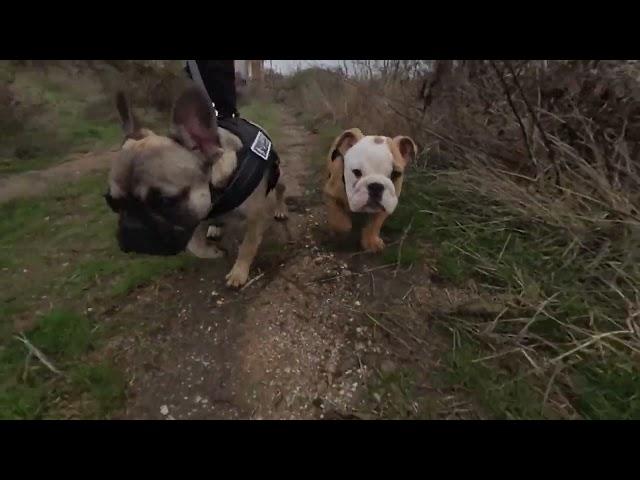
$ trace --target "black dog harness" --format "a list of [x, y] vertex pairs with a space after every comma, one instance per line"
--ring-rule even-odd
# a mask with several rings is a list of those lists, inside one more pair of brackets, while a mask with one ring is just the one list
[[272, 145], [271, 139], [262, 128], [243, 118], [236, 116], [229, 118], [218, 118], [218, 125], [238, 137], [243, 145], [242, 149], [237, 152], [237, 166], [228, 184], [222, 189], [216, 188], [210, 183], [211, 198], [213, 206], [207, 217], [211, 219], [233, 210], [244, 202], [259, 185], [263, 178], [267, 175], [267, 194], [275, 187], [280, 177], [279, 158]]
[[[209, 97], [216, 110], [218, 127], [224, 128], [240, 139], [243, 147], [237, 153], [237, 166], [232, 177], [225, 187], [220, 189], [210, 185], [212, 208], [207, 217], [211, 219], [233, 210], [245, 201], [258, 186], [268, 172], [267, 195], [276, 185], [280, 175], [279, 158], [272, 145], [271, 139], [261, 127], [240, 117], [235, 107], [235, 91], [233, 62], [219, 61], [198, 62], [194, 60], [187, 60], [186, 71], [190, 78], [196, 82]], [[201, 66], [207, 67], [201, 72]], [[212, 102], [215, 95], [217, 102]], [[205, 75], [207, 82], [202, 79]]]

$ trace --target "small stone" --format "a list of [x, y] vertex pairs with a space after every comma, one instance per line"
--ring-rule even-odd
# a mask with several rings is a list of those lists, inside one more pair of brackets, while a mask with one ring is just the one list
[[197, 395], [194, 400], [195, 403], [200, 403], [202, 401], [202, 397], [199, 395]]
[[382, 372], [387, 374], [392, 372], [396, 370], [396, 366], [394, 362], [390, 360], [387, 359], [383, 361], [382, 362], [380, 366]]
[[355, 302], [355, 306], [359, 307], [360, 305], [361, 307], [361, 302], [356, 300]]
[[167, 406], [168, 405], [162, 405], [160, 408], [160, 412], [163, 416], [167, 416], [169, 414], [169, 410]]
[[214, 291], [211, 292], [211, 296], [213, 296], [214, 297], [219, 295], [219, 293], [218, 292], [214, 290]]

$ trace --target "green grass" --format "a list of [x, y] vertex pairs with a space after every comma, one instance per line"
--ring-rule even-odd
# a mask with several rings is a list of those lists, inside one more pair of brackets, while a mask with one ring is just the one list
[[388, 247], [382, 252], [382, 258], [385, 263], [395, 263], [399, 261], [400, 267], [407, 267], [419, 261], [423, 258], [423, 254], [417, 246], [409, 244], [403, 244], [400, 249], [400, 245], [396, 244]]
[[487, 353], [472, 340], [468, 338], [461, 342], [460, 346], [448, 354], [445, 359], [448, 366], [447, 370], [439, 371], [436, 377], [443, 388], [456, 388], [473, 397], [476, 402], [490, 418], [504, 420], [553, 418], [553, 412], [546, 409], [542, 411], [538, 393], [526, 379], [521, 377], [525, 369], [520, 370], [498, 365], [489, 366], [484, 363], [475, 361]]
[[[0, 383], [0, 419], [35, 418], [45, 418], [49, 412], [46, 404], [59, 397], [65, 384], [58, 381], [54, 373], [46, 369], [33, 356], [28, 364], [26, 348], [17, 341], [4, 343], [0, 355], [1, 370]], [[40, 318], [37, 326], [26, 335], [30, 342], [38, 348], [59, 369], [63, 369], [79, 359], [90, 348], [91, 342], [90, 326], [87, 319], [74, 313], [54, 310]]]
[[268, 134], [272, 137], [274, 144], [279, 144], [282, 137], [282, 120], [280, 110], [272, 103], [264, 101], [258, 101], [242, 107], [240, 109], [241, 115], [252, 122], [256, 123], [266, 130]]
[[375, 401], [374, 413], [378, 418], [387, 419], [418, 419], [427, 420], [436, 418], [437, 407], [431, 399], [418, 394], [417, 389], [416, 370], [409, 368], [402, 368], [391, 372], [377, 372], [373, 379], [368, 385], [368, 396]]
[[53, 310], [42, 318], [38, 325], [31, 333], [31, 340], [40, 349], [47, 354], [56, 356], [58, 358], [67, 359], [76, 357], [86, 352], [90, 344], [90, 334], [91, 326], [86, 318], [71, 312]]
[[[106, 417], [113, 410], [120, 407], [124, 399], [125, 381], [118, 369], [105, 362], [89, 363], [83, 357], [94, 348], [98, 339], [92, 331], [90, 320], [85, 317], [71, 312], [53, 310], [39, 319], [38, 326], [26, 335], [30, 342], [44, 354], [51, 363], [68, 376], [63, 380], [33, 358], [27, 363], [27, 350], [17, 341], [5, 345], [0, 352], [1, 369], [0, 386], [0, 419], [31, 419], [71, 417], [94, 418]], [[69, 399], [83, 398], [77, 407]]]
[[90, 399], [90, 409], [85, 406], [81, 414], [82, 417], [90, 419], [97, 417], [105, 417], [109, 415], [111, 411], [120, 407], [124, 404], [125, 398], [126, 381], [122, 372], [115, 366], [106, 361], [98, 364], [87, 365], [83, 364], [78, 365], [72, 372], [72, 380], [75, 393], [86, 394]]
[[[120, 252], [115, 241], [116, 216], [108, 209], [102, 196], [106, 183], [105, 173], [88, 176], [73, 184], [38, 198], [13, 201], [0, 206], [0, 263], [3, 267], [0, 288], [0, 410], [0, 418], [30, 418], [59, 417], [67, 415], [93, 418], [106, 416], [122, 403], [124, 380], [113, 365], [85, 361], [85, 357], [102, 339], [93, 332], [95, 319], [78, 313], [91, 308], [96, 311], [113, 303], [139, 286], [146, 284], [167, 273], [193, 265], [193, 259], [185, 254], [169, 258], [129, 255]], [[68, 375], [66, 381], [56, 377], [33, 358], [27, 378], [23, 379], [26, 350], [13, 336], [15, 321], [19, 326], [21, 319], [27, 319], [27, 338], [47, 355], [57, 367]], [[81, 409], [70, 413], [65, 411], [70, 401], [80, 398]]]
[[[37, 71], [30, 67], [19, 66], [7, 61], [0, 61], [0, 79], [14, 80], [11, 86], [12, 96], [20, 101], [16, 106], [0, 109], [0, 114], [8, 118], [0, 118], [0, 125], [8, 124], [0, 138], [0, 175], [7, 175], [26, 171], [46, 168], [64, 161], [72, 154], [105, 149], [116, 146], [123, 136], [111, 94], [106, 91], [98, 77], [88, 69], [85, 73], [75, 75], [59, 67], [51, 67], [49, 72]], [[135, 105], [137, 114], [149, 128], [168, 128], [168, 119], [162, 118], [155, 109], [142, 109], [140, 105]]]

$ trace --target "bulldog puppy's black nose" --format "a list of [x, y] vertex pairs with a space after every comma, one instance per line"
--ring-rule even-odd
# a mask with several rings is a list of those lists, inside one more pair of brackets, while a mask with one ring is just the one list
[[375, 182], [369, 184], [368, 187], [369, 194], [370, 198], [377, 199], [381, 199], [383, 191], [384, 191], [384, 186], [380, 183]]

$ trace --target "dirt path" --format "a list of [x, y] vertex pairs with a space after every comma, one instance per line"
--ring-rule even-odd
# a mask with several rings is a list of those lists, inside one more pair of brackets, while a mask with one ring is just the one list
[[[455, 399], [433, 389], [429, 377], [443, 347], [434, 335], [427, 341], [431, 328], [419, 311], [439, 296], [426, 267], [401, 272], [393, 265], [381, 265], [379, 256], [359, 254], [357, 237], [337, 243], [326, 236], [319, 185], [308, 157], [315, 139], [285, 113], [283, 130], [287, 132], [279, 147], [284, 168], [290, 211], [289, 228], [293, 244], [276, 224], [266, 237], [251, 274], [259, 279], [238, 293], [224, 288], [224, 276], [233, 260], [199, 262], [193, 273], [172, 277], [142, 291], [112, 317], [134, 336], [120, 336], [106, 351], [127, 368], [130, 380], [127, 405], [119, 418], [154, 419], [273, 419], [368, 418], [386, 414], [396, 417], [421, 415], [422, 404], [405, 398], [407, 392], [389, 392], [373, 388], [391, 377], [402, 378], [403, 363], [421, 366], [411, 385], [412, 391], [438, 399], [439, 405]], [[401, 323], [386, 325], [368, 312], [391, 312]]]
[[47, 169], [25, 172], [0, 178], [0, 204], [18, 198], [25, 198], [40, 195], [52, 187], [68, 183], [77, 179], [90, 172], [107, 169], [111, 160], [115, 156], [116, 151], [109, 151], [100, 153], [93, 152], [77, 156], [63, 163]]
[[[256, 280], [240, 291], [227, 290], [223, 282], [235, 256], [233, 247], [225, 260], [201, 260], [184, 272], [171, 275], [141, 289], [101, 315], [105, 327], [118, 331], [96, 356], [115, 359], [129, 378], [126, 406], [115, 418], [145, 419], [279, 419], [411, 417], [468, 418], [471, 410], [459, 396], [435, 389], [432, 374], [447, 348], [430, 323], [430, 310], [450, 307], [462, 293], [444, 289], [435, 282], [427, 262], [400, 269], [395, 263], [385, 264], [380, 255], [361, 254], [356, 229], [350, 239], [331, 239], [326, 232], [317, 168], [310, 163], [315, 137], [300, 127], [289, 113], [283, 112], [283, 137], [277, 146], [283, 165], [290, 215], [286, 228], [274, 222], [259, 251], [250, 275]], [[114, 153], [88, 155], [45, 171], [20, 174], [0, 181], [0, 202], [32, 195], [91, 171], [106, 169]]]

